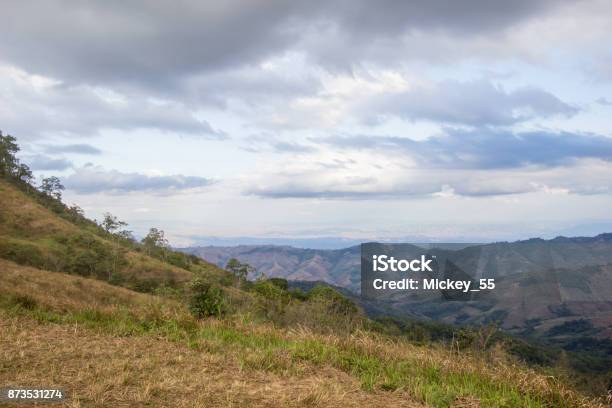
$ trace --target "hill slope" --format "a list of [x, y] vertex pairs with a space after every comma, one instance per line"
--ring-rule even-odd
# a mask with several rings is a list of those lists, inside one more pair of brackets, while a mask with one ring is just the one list
[[[193, 279], [193, 272], [145, 254], [141, 249], [130, 242], [106, 233], [94, 223], [77, 214], [68, 213], [65, 207], [58, 202], [41, 198], [36, 194], [28, 194], [10, 183], [0, 179], [0, 258], [10, 259], [18, 263], [49, 270], [68, 272], [112, 281], [139, 290], [149, 290], [158, 285], [175, 286]], [[210, 264], [197, 261], [197, 270], [212, 274], [221, 275], [222, 271]]]
[[304, 329], [283, 329], [243, 319], [195, 321], [180, 302], [145, 294], [139, 294], [95, 280], [35, 269], [0, 260], [3, 279], [0, 285], [0, 348], [3, 362], [0, 366], [0, 381], [4, 384], [44, 384], [66, 387], [75, 406], [303, 406], [328, 407], [341, 406], [454, 407], [473, 406], [546, 407], [598, 406], [596, 402], [585, 399], [549, 377], [499, 357], [493, 360], [434, 346], [417, 346], [400, 340], [365, 332], [356, 332], [349, 336], [323, 335]]
[[[170, 331], [171, 323], [182, 322], [185, 332], [200, 330], [181, 303], [112, 286], [100, 281], [35, 269], [0, 260], [2, 275], [0, 282], [0, 356], [0, 384], [14, 384], [51, 385], [65, 387], [71, 396], [73, 406], [171, 406], [182, 407], [205, 406], [315, 406], [338, 407], [384, 406], [421, 407], [405, 393], [367, 392], [361, 388], [358, 379], [336, 368], [314, 366], [305, 362], [288, 375], [289, 367], [268, 369], [264, 361], [266, 350], [252, 351], [233, 349], [224, 335], [252, 329], [211, 321], [200, 328], [207, 333], [193, 343], [172, 340], [172, 335], [181, 335], [181, 330]], [[158, 321], [158, 327], [147, 332], [143, 323]], [[259, 335], [276, 335], [272, 328], [261, 327]]]
[[[542, 337], [575, 350], [588, 338], [594, 342], [612, 340], [612, 234], [603, 234], [596, 237], [558, 238], [551, 240], [537, 239], [470, 246], [459, 250], [414, 248], [417, 255], [427, 252], [441, 259], [447, 259], [476, 281], [481, 278], [494, 278], [497, 286], [496, 290], [472, 296], [468, 301], [446, 302], [438, 292], [402, 294], [380, 302], [379, 308], [371, 304], [367, 310], [386, 310], [409, 316], [420, 316], [451, 324], [480, 324], [496, 321], [505, 329], [514, 333]], [[308, 250], [286, 247], [262, 246], [188, 248], [184, 250], [220, 265], [234, 257], [253, 266], [266, 275], [286, 278], [292, 280], [321, 281], [357, 292], [360, 282], [360, 257], [359, 246], [340, 250]], [[602, 344], [602, 351], [612, 359], [612, 347]], [[569, 344], [578, 339], [579, 343]]]

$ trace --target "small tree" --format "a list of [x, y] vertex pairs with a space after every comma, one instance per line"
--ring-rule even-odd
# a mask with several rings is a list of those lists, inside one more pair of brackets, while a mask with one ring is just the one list
[[67, 211], [72, 220], [76, 222], [82, 220], [84, 217], [84, 210], [76, 204], [73, 204], [67, 208]]
[[148, 255], [152, 255], [161, 254], [165, 258], [166, 251], [169, 246], [169, 241], [165, 238], [165, 234], [163, 230], [155, 228], [151, 228], [149, 232], [145, 238], [143, 238], [141, 242], [145, 249], [145, 251]]
[[119, 241], [127, 234], [131, 234], [131, 232], [123, 229], [128, 225], [126, 222], [120, 220], [115, 216], [107, 212], [104, 216], [103, 220], [100, 225], [108, 233], [114, 236], [113, 243], [114, 241], [113, 252], [113, 265], [112, 270], [109, 271], [108, 280], [112, 280], [112, 275], [117, 273], [117, 266], [120, 255], [124, 255]]
[[40, 189], [44, 194], [57, 200], [61, 200], [61, 195], [63, 194], [60, 192], [66, 188], [61, 184], [60, 178], [53, 176], [47, 178], [43, 178], [42, 183]]
[[120, 220], [115, 216], [108, 212], [104, 214], [103, 220], [100, 224], [105, 231], [111, 234], [115, 234], [117, 232], [121, 230], [128, 225], [126, 222]]
[[249, 274], [255, 273], [255, 268], [250, 265], [246, 263], [241, 263], [237, 258], [231, 258], [227, 263], [225, 269], [233, 275], [236, 279], [238, 283], [245, 282]]
[[0, 130], [0, 177], [15, 179], [25, 184], [26, 189], [29, 190], [33, 179], [33, 175], [30, 169], [27, 165], [20, 163], [19, 159], [15, 155], [21, 150], [16, 142], [16, 138], [10, 135], [3, 135]]
[[0, 176], [6, 177], [13, 176], [18, 165], [19, 161], [16, 156], [20, 149], [16, 142], [16, 138], [10, 135], [3, 135], [0, 130]]
[[16, 179], [26, 184], [28, 190], [28, 192], [31, 187], [32, 183], [34, 177], [32, 172], [29, 167], [25, 164], [18, 164], [14, 175]]
[[220, 317], [226, 312], [226, 306], [223, 292], [220, 288], [202, 280], [201, 278], [197, 278], [191, 283], [190, 288], [189, 309], [193, 316], [197, 318], [202, 318], [211, 316]]

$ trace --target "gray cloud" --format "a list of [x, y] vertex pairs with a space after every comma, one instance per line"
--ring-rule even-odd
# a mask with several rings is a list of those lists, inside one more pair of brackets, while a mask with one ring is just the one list
[[396, 116], [411, 120], [427, 120], [435, 122], [476, 126], [493, 125], [509, 125], [538, 117], [546, 117], [554, 115], [570, 116], [577, 113], [578, 109], [565, 103], [550, 93], [534, 88], [523, 88], [508, 92], [488, 81], [482, 80], [471, 82], [444, 81], [429, 87], [420, 87], [401, 93], [390, 93], [369, 99], [359, 110], [367, 120], [373, 111], [377, 116]]
[[[330, 55], [332, 50], [320, 43], [305, 41], [305, 36], [324, 27], [333, 27], [337, 37], [344, 39], [334, 51], [340, 56], [344, 50], [368, 50], [364, 43], [395, 42], [397, 38], [417, 32], [443, 32], [453, 36], [493, 35], [535, 17], [544, 15], [568, 1], [536, 0], [501, 1], [469, 0], [460, 3], [441, 0], [384, 1], [380, 2], [339, 0], [332, 1], [290, 2], [276, 0], [208, 2], [185, 0], [178, 5], [166, 2], [83, 2], [67, 7], [63, 1], [53, 0], [43, 2], [20, 0], [3, 5], [4, 24], [0, 47], [0, 55], [27, 71], [50, 76], [74, 83], [139, 85], [154, 89], [172, 88], [181, 80], [202, 72], [254, 64], [271, 55], [279, 55], [290, 49], [297, 49], [317, 57]], [[368, 56], [355, 54], [355, 63]]]
[[[609, 177], [611, 167], [609, 162], [605, 164], [585, 160], [581, 160], [568, 167], [543, 168], [499, 169], [484, 171], [477, 169], [458, 169], [451, 171], [444, 169], [426, 168], [419, 166], [387, 171], [378, 178], [372, 177], [359, 177], [364, 172], [363, 167], [357, 166], [349, 171], [357, 176], [349, 177], [341, 177], [312, 168], [299, 171], [287, 171], [269, 175], [253, 183], [244, 193], [274, 199], [300, 198], [305, 199], [347, 200], [412, 199], [440, 196], [484, 197], [514, 195], [531, 193], [593, 195], [598, 194], [612, 194], [612, 181]], [[383, 156], [372, 155], [371, 161]]]
[[[266, 188], [255, 188], [247, 190], [247, 194], [268, 198], [276, 199], [299, 198], [315, 199], [368, 200], [407, 198], [417, 198], [439, 194], [443, 194], [445, 186], [436, 181], [427, 183], [416, 183], [408, 185], [398, 185], [391, 189], [373, 189], [361, 191], [340, 188], [336, 189], [320, 189], [302, 185], [297, 182], [293, 184], [287, 184]], [[457, 183], [452, 185], [446, 185], [456, 195], [468, 197], [480, 197], [519, 194], [537, 191], [536, 187], [527, 185], [515, 188], [491, 188], [474, 185], [464, 185]]]
[[44, 150], [48, 153], [55, 154], [70, 153], [88, 155], [100, 155], [103, 151], [91, 145], [85, 144], [70, 144], [68, 145], [49, 145], [44, 147]]
[[205, 187], [212, 184], [213, 180], [201, 177], [180, 175], [156, 176], [151, 176], [138, 173], [125, 173], [114, 170], [106, 170], [100, 167], [90, 166], [86, 166], [75, 170], [75, 173], [67, 177], [63, 180], [67, 189], [86, 194], [102, 192], [119, 193], [141, 192], [166, 193]]
[[55, 158], [45, 155], [41, 154], [32, 155], [23, 157], [23, 161], [29, 166], [31, 170], [39, 171], [44, 170], [54, 170], [58, 171], [65, 170], [72, 167], [72, 163], [68, 160], [64, 158]]
[[251, 183], [244, 193], [269, 198], [305, 198], [357, 200], [455, 195], [469, 197], [480, 197], [543, 192], [553, 194], [574, 194], [587, 195], [612, 193], [612, 180], [609, 176], [612, 166], [612, 138], [590, 134], [538, 131], [515, 133], [508, 131], [487, 128], [467, 130], [447, 128], [443, 134], [423, 140], [384, 136], [343, 136], [311, 139], [312, 143], [325, 144], [328, 153], [334, 153], [332, 164], [343, 156], [342, 166], [323, 166], [317, 157], [304, 154], [299, 161], [287, 161], [282, 171], [265, 174]]
[[[264, 128], [315, 123], [309, 116], [300, 123], [300, 112], [292, 116], [282, 110], [299, 110], [293, 102], [304, 96], [334, 97], [320, 92], [322, 75], [342, 64], [349, 70], [370, 63], [387, 68], [393, 60], [410, 60], [426, 54], [450, 55], [446, 50], [463, 48], [457, 42], [480, 43], [485, 39], [499, 49], [508, 49], [507, 44], [497, 44], [494, 38], [507, 36], [507, 30], [553, 13], [571, 1], [536, 0], [502, 1], [466, 0], [460, 5], [443, 0], [385, 1], [374, 3], [363, 0], [344, 0], [301, 2], [232, 0], [220, 3], [185, 0], [178, 6], [165, 2], [83, 2], [68, 8], [61, 0], [51, 0], [43, 3], [27, 0], [8, 2], [3, 8], [5, 23], [0, 41], [0, 61], [30, 73], [43, 75], [59, 80], [59, 85], [42, 90], [24, 90], [22, 86], [9, 89], [0, 100], [8, 108], [0, 111], [2, 126], [25, 138], [51, 134], [92, 135], [105, 128], [123, 130], [152, 129], [213, 139], [225, 139], [227, 134], [196, 114], [209, 106], [225, 108], [247, 105], [255, 112], [247, 119]], [[571, 115], [577, 110], [544, 91], [525, 88], [510, 93], [487, 84], [464, 84], [448, 82], [435, 89], [380, 98], [363, 106], [367, 115], [371, 106], [377, 114], [455, 123], [482, 124], [511, 124], [535, 117], [545, 117], [556, 114]], [[296, 55], [298, 59], [279, 70], [270, 69], [262, 63]], [[100, 96], [101, 91], [117, 91], [119, 102]], [[479, 53], [470, 45], [462, 53], [471, 57]], [[486, 102], [488, 97], [495, 97], [495, 103]], [[443, 50], [432, 44], [441, 43]]]
[[607, 98], [601, 97], [596, 100], [597, 103], [604, 106], [612, 106], [612, 101], [608, 100]]
[[296, 153], [311, 153], [315, 151], [315, 147], [301, 143], [283, 140], [274, 135], [265, 133], [267, 134], [258, 134], [252, 135], [246, 138], [246, 142], [242, 149], [249, 152], [254, 153], [270, 152], [279, 153], [287, 153], [291, 154]]
[[4, 108], [0, 110], [0, 120], [5, 128], [23, 138], [40, 138], [52, 134], [76, 136], [88, 136], [95, 135], [103, 129], [114, 129], [128, 131], [139, 129], [152, 129], [210, 139], [223, 139], [227, 137], [226, 133], [214, 128], [207, 121], [196, 118], [190, 108], [180, 103], [169, 101], [156, 101], [141, 95], [130, 95], [126, 96], [109, 91], [104, 92], [88, 86], [68, 86], [57, 84], [44, 86], [41, 90], [17, 77], [4, 76], [0, 81], [5, 90], [0, 96], [0, 103]]
[[516, 168], [529, 165], [546, 166], [568, 165], [576, 159], [599, 159], [612, 162], [612, 138], [598, 135], [540, 131], [516, 133], [485, 128], [472, 130], [463, 130], [448, 128], [444, 134], [421, 141], [401, 137], [379, 136], [339, 136], [313, 140], [337, 147], [348, 149], [368, 149], [389, 151], [395, 154], [407, 154], [427, 167], [488, 169], [505, 168]]

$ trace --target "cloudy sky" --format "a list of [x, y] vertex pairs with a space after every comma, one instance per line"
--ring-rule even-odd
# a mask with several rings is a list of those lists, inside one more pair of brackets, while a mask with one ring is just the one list
[[65, 201], [80, 204], [93, 219], [108, 210], [128, 222], [138, 235], [152, 225], [165, 229], [174, 245], [201, 243], [217, 236], [226, 243], [238, 237], [301, 239], [341, 238], [346, 239], [489, 240], [612, 232], [612, 4], [607, 0], [520, 0], [516, 1], [464, 0], [367, 1], [363, 0], [293, 1], [83, 1], [79, 2], [14, 0], [1, 2], [2, 30], [0, 37], [0, 129], [19, 138], [23, 159], [40, 176], [59, 175], [66, 186]]

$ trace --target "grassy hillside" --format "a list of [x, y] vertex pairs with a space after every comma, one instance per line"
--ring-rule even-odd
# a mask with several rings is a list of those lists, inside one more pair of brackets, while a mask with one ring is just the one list
[[[446, 278], [447, 272], [461, 270], [477, 284], [479, 278], [494, 278], [496, 287], [493, 291], [473, 292], [467, 297], [461, 293], [453, 294], [466, 301], [447, 301], [438, 291], [415, 291], [388, 294], [387, 298], [377, 297], [376, 301], [358, 300], [372, 318], [382, 315], [426, 319], [454, 326], [480, 326], [495, 322], [507, 333], [570, 353], [570, 361], [575, 369], [598, 374], [609, 372], [612, 366], [612, 300], [612, 234], [601, 234], [595, 237], [557, 238], [550, 240], [534, 239], [523, 241], [473, 245], [453, 250], [434, 247], [427, 250], [439, 263], [437, 278]], [[256, 246], [184, 248], [186, 252], [196, 254], [218, 265], [224, 265], [229, 258], [236, 258], [252, 265], [268, 276], [286, 278], [292, 281], [320, 281], [357, 292], [360, 288], [360, 247], [354, 247], [338, 250], [318, 250], [262, 245]], [[425, 251], [422, 247], [403, 245], [404, 258], [418, 257]], [[412, 274], [412, 278], [419, 280], [431, 276]]]
[[283, 328], [255, 319], [253, 315], [242, 313], [220, 319], [196, 320], [181, 302], [162, 297], [137, 293], [95, 280], [21, 266], [9, 261], [0, 261], [3, 278], [0, 284], [1, 348], [0, 382], [4, 384], [44, 383], [65, 386], [72, 392], [73, 406], [404, 406], [470, 407], [475, 406], [548, 407], [597, 406], [596, 402], [583, 398], [556, 379], [507, 360], [501, 350], [491, 354], [458, 353], [443, 347], [414, 345], [396, 338], [361, 329], [348, 334], [323, 334], [300, 326]]
[[178, 286], [193, 279], [193, 270], [221, 276], [223, 272], [216, 267], [203, 261], [183, 256], [185, 269], [147, 255], [133, 242], [107, 234], [96, 224], [77, 214], [71, 213], [68, 208], [56, 200], [50, 199], [35, 192], [27, 192], [15, 185], [0, 178], [0, 257], [25, 265], [38, 267], [46, 270], [67, 272], [94, 277], [121, 284], [137, 290], [147, 291], [159, 286]]

